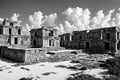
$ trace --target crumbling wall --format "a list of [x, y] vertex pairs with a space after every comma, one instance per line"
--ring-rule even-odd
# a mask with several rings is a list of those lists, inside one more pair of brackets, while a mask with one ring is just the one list
[[26, 35], [22, 35], [21, 45], [23, 45], [27, 47], [31, 46], [30, 45], [30, 36]]
[[5, 45], [9, 44], [9, 36], [7, 35], [0, 35], [0, 43], [1, 45]]
[[24, 62], [25, 60], [25, 50], [21, 49], [14, 49], [2, 46], [0, 47], [1, 51], [1, 56], [8, 59], [20, 62]]
[[42, 61], [46, 59], [45, 52], [44, 50], [36, 49], [32, 49], [30, 50], [26, 50], [25, 53], [25, 62], [28, 63], [35, 62]]
[[[98, 29], [87, 31], [86, 30], [82, 31], [73, 31], [72, 35], [72, 39], [71, 41], [68, 39], [70, 35], [68, 34], [70, 33], [66, 33], [62, 35], [60, 35], [60, 46], [63, 47], [77, 49], [96, 49], [94, 48], [99, 49], [101, 49], [115, 51], [116, 49], [116, 44], [117, 40], [116, 36], [117, 38], [116, 32], [117, 34], [116, 27], [111, 27], [109, 28], [104, 28]], [[110, 48], [106, 49], [106, 47], [107, 46]], [[89, 46], [88, 48], [86, 47]]]
[[11, 36], [11, 44], [14, 45], [15, 43], [15, 38], [17, 38], [17, 44], [15, 45], [21, 45], [21, 40], [22, 40], [21, 36]]

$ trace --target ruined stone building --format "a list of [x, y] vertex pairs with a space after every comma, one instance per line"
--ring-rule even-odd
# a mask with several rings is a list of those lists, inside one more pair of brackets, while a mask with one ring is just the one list
[[18, 45], [18, 46], [27, 45], [25, 44], [29, 45], [30, 41], [30, 40], [29, 36], [25, 35], [23, 35], [21, 34], [22, 28], [18, 22], [16, 21], [11, 21], [7, 19], [4, 19], [3, 23], [1, 24], [0, 25], [0, 46], [11, 46], [9, 45], [13, 46]]
[[56, 29], [53, 27], [47, 27], [43, 26], [42, 28], [37, 29], [33, 29], [30, 31], [31, 37], [31, 46], [34, 47], [40, 47], [38, 48], [45, 47], [58, 47], [59, 45], [59, 38], [57, 33], [57, 29]]
[[106, 28], [96, 29], [88, 31], [87, 30], [81, 31], [74, 31], [71, 33], [66, 33], [62, 35], [60, 35], [60, 46], [68, 48], [83, 49], [97, 49], [95, 48], [106, 50], [115, 51], [120, 50], [120, 28], [118, 27], [110, 27]]

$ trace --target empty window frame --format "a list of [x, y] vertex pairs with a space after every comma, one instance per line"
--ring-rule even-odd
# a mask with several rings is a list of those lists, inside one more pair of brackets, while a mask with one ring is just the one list
[[110, 33], [106, 33], [106, 39], [110, 39]]
[[10, 27], [9, 29], [9, 34], [11, 34], [12, 33], [12, 29]]
[[49, 36], [53, 36], [53, 31], [50, 31]]
[[18, 44], [18, 38], [14, 38], [14, 44]]
[[120, 36], [119, 32], [117, 32], [117, 39], [120, 39], [119, 36]]
[[21, 31], [22, 30], [18, 29], [18, 35], [21, 35]]

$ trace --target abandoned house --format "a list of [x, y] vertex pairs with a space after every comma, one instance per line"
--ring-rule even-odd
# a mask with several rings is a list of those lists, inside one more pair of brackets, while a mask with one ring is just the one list
[[95, 30], [86, 31], [88, 30], [80, 31], [74, 31], [71, 33], [66, 33], [62, 35], [58, 36], [60, 37], [60, 46], [68, 48], [83, 49], [94, 49], [96, 48], [106, 50], [115, 51], [120, 50], [120, 28], [118, 27], [106, 27], [108, 28], [93, 29]]
[[22, 35], [21, 30], [22, 32], [22, 27], [20, 25], [17, 21], [11, 21], [7, 19], [4, 19], [3, 23], [1, 24], [0, 25], [0, 45], [3, 46], [13, 46], [17, 45], [20, 46], [24, 45], [25, 42], [25, 45], [30, 43], [30, 39], [28, 35]]
[[44, 26], [38, 29], [33, 29], [30, 31], [31, 37], [31, 46], [34, 47], [40, 47], [38, 48], [45, 47], [58, 47], [59, 45], [59, 38], [57, 33], [57, 29], [56, 29], [53, 27], [46, 27]]

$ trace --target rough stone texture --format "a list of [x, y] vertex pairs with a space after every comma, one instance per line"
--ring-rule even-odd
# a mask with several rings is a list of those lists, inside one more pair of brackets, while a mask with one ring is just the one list
[[7, 35], [0, 35], [0, 45], [7, 45], [9, 41], [9, 36]]
[[[20, 45], [18, 46], [23, 45], [29, 44], [30, 46], [30, 37], [27, 35], [21, 35], [21, 32], [22, 28], [18, 22], [16, 21], [11, 21], [7, 19], [4, 19], [3, 23], [1, 24], [0, 25], [0, 43], [2, 46], [11, 45]], [[15, 44], [15, 38], [16, 40], [17, 38], [16, 42], [17, 41]]]
[[19, 62], [23, 62], [28, 63], [37, 62], [50, 61], [69, 60], [73, 59], [77, 57], [77, 55], [70, 52], [58, 52], [53, 55], [49, 54], [46, 54], [50, 51], [52, 50], [50, 49], [44, 48], [46, 49], [42, 48], [31, 48], [23, 49], [17, 48], [19, 49], [15, 48], [9, 48], [5, 46], [1, 46], [0, 49], [0, 53], [1, 57], [2, 57], [12, 60]]
[[[83, 49], [96, 49], [94, 48], [100, 49], [113, 51], [120, 50], [120, 29], [117, 27], [110, 27], [108, 28], [104, 28], [96, 29], [88, 31], [84, 30], [85, 31], [73, 31], [73, 33], [68, 33], [61, 35], [60, 36], [60, 46], [68, 48]], [[71, 36], [72, 34], [72, 38], [71, 40]]]
[[39, 29], [32, 29], [31, 32], [31, 46], [34, 47], [58, 47], [59, 45], [59, 38], [57, 34], [57, 30], [53, 27], [44, 27], [46, 26], [43, 27]]
[[25, 53], [25, 62], [28, 63], [35, 62], [42, 61], [46, 59], [45, 52], [45, 51], [38, 49], [31, 49], [33, 50], [29, 49], [31, 50], [26, 50]]
[[22, 36], [21, 45], [23, 45], [27, 47], [31, 46], [30, 45], [30, 36], [26, 35], [24, 35]]
[[1, 53], [1, 57], [2, 57], [12, 60], [20, 62], [24, 62], [25, 60], [25, 50], [21, 49], [13, 49], [6, 47], [2, 46], [0, 47]]
[[10, 48], [3, 46], [1, 46], [0, 49], [1, 57], [2, 57], [12, 60], [19, 62], [23, 62], [28, 63], [41, 61], [45, 59], [46, 59], [45, 52], [44, 50], [38, 49], [24, 49]]

